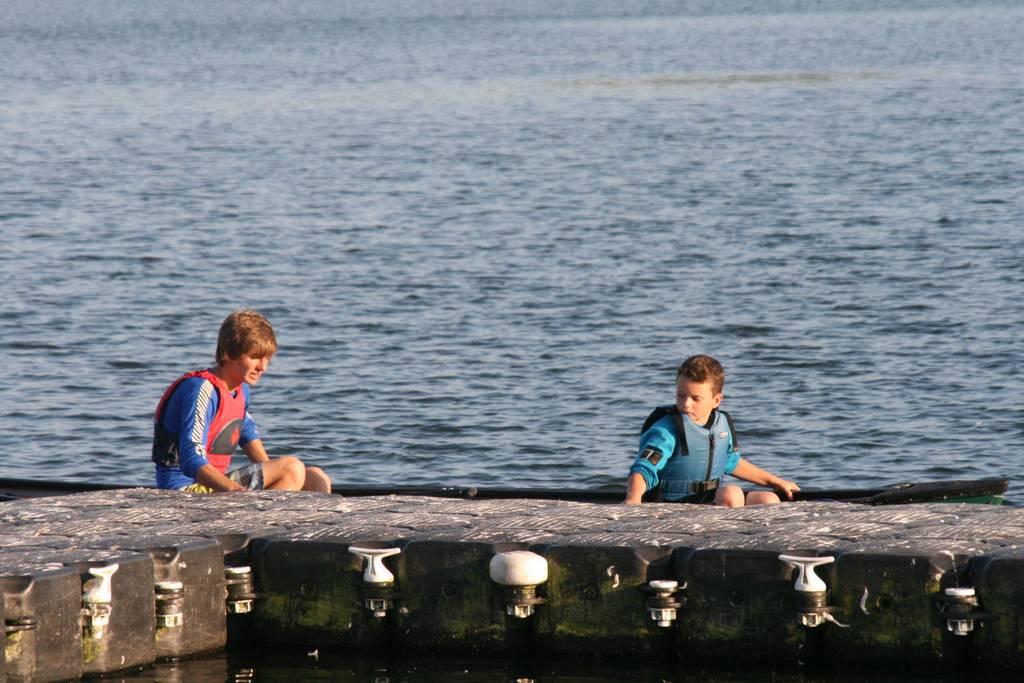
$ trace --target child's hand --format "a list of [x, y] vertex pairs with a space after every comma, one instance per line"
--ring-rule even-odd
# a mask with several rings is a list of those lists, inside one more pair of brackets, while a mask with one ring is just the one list
[[794, 482], [782, 479], [779, 479], [773, 483], [773, 487], [780, 495], [785, 496], [785, 499], [792, 500], [794, 491], [799, 491], [800, 487]]

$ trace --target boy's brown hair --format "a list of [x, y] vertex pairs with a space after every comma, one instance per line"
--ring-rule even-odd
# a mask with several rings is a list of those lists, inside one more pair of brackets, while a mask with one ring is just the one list
[[272, 327], [264, 316], [253, 310], [246, 309], [232, 312], [223, 321], [219, 331], [216, 353], [216, 361], [219, 366], [230, 359], [237, 359], [244, 355], [256, 358], [268, 357], [277, 352], [276, 337]]
[[694, 355], [684, 360], [678, 368], [676, 377], [677, 381], [682, 377], [695, 382], [710, 382], [715, 395], [722, 393], [725, 379], [725, 373], [723, 367], [717, 359], [707, 355]]

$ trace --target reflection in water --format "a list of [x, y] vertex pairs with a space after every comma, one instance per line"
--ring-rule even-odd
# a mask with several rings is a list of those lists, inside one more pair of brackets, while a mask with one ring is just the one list
[[974, 680], [968, 673], [930, 673], [923, 677], [914, 672], [833, 672], [769, 666], [751, 670], [712, 671], [688, 668], [680, 661], [662, 663], [643, 660], [564, 658], [558, 660], [494, 656], [484, 653], [462, 657], [398, 656], [391, 652], [365, 652], [297, 657], [256, 651], [212, 653], [198, 658], [158, 663], [140, 672], [107, 679], [130, 683], [294, 683], [298, 682], [423, 683], [533, 683], [609, 683], [623, 681], [646, 683], [761, 683], [767, 679], [777, 683], [909, 683], [969, 681]]

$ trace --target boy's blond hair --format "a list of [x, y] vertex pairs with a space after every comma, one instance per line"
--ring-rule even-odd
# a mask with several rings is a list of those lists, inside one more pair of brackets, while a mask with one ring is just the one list
[[277, 352], [276, 337], [272, 327], [264, 316], [253, 310], [246, 309], [232, 312], [223, 321], [219, 331], [216, 353], [217, 364], [222, 365], [228, 360], [237, 359], [244, 355], [256, 358], [268, 357]]
[[725, 376], [724, 368], [719, 361], [709, 355], [694, 355], [684, 360], [678, 368], [676, 377], [677, 381], [682, 377], [695, 382], [711, 382], [714, 395], [721, 394], [724, 386]]

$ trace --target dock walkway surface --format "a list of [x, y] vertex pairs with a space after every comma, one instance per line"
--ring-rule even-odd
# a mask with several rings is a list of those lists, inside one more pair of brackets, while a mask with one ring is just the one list
[[[837, 502], [806, 502], [735, 509], [675, 504], [620, 505], [546, 500], [472, 500], [411, 496], [352, 497], [271, 491], [203, 496], [148, 489], [123, 489], [0, 503], [0, 580], [5, 628], [4, 669], [8, 680], [61, 680], [229, 646], [265, 646], [307, 652], [381, 647], [436, 652], [517, 652], [562, 655], [662, 656], [728, 668], [741, 650], [745, 664], [814, 662], [837, 668], [895, 665], [920, 669], [962, 667], [1000, 674], [1024, 673], [1024, 510], [1005, 506], [932, 504], [875, 507]], [[817, 567], [805, 573], [779, 555], [819, 558]], [[374, 560], [350, 552], [350, 547], [398, 551]]]

